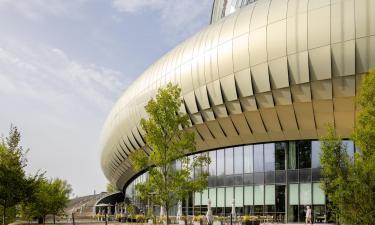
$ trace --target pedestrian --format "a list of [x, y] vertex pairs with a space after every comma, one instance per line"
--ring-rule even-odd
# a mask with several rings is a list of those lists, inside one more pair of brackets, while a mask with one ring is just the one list
[[310, 224], [312, 224], [312, 211], [309, 205], [308, 207], [307, 205], [306, 210], [306, 214], [305, 225]]

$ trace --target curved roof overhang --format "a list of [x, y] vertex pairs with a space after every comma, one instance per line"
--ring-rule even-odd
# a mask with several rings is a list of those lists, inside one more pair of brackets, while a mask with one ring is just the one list
[[361, 76], [375, 66], [375, 17], [370, 12], [375, 12], [375, 4], [369, 0], [325, 1], [303, 1], [265, 0], [256, 2], [209, 26], [176, 47], [148, 68], [126, 91], [114, 106], [106, 121], [102, 132], [101, 147], [102, 151], [101, 163], [105, 176], [120, 189], [136, 174], [128, 159], [129, 154], [144, 146], [143, 132], [139, 123], [141, 118], [146, 117], [144, 107], [149, 99], [155, 96], [158, 88], [164, 87], [168, 82], [181, 85], [184, 104], [180, 110], [190, 115], [192, 125], [189, 129], [196, 133], [197, 151], [244, 144], [286, 140], [317, 139], [324, 133], [327, 122], [333, 124], [338, 134], [348, 138], [355, 124], [356, 106], [354, 100], [359, 87]]

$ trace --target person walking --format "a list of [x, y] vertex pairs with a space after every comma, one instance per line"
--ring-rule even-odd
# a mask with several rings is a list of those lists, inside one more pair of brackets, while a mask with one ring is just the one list
[[312, 224], [312, 211], [309, 205], [308, 207], [307, 205], [306, 210], [305, 225], [310, 224]]

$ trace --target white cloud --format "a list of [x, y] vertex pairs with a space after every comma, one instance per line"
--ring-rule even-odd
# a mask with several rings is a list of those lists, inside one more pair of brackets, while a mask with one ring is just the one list
[[157, 9], [163, 8], [164, 5], [167, 4], [167, 1], [163, 0], [113, 0], [113, 6], [118, 10], [124, 12], [128, 12], [133, 13], [137, 12], [142, 9], [146, 8]]
[[212, 4], [212, 0], [113, 0], [113, 7], [120, 12], [135, 14], [139, 14], [147, 10], [151, 10], [156, 12], [160, 15], [163, 31], [173, 36], [178, 39], [190, 35], [199, 28], [209, 23], [210, 13], [210, 9]]
[[[124, 87], [124, 83], [121, 79], [122, 73], [93, 64], [83, 64], [70, 58], [60, 49], [43, 46], [35, 47], [31, 49], [23, 47], [13, 47], [9, 49], [0, 48], [0, 76], [4, 81], [6, 77], [8, 81], [0, 83], [0, 92], [9, 91], [9, 87], [12, 86], [16, 88], [17, 93], [24, 92], [32, 93], [37, 92], [34, 96], [39, 97], [41, 96], [49, 98], [45, 94], [57, 93], [62, 94], [74, 95], [74, 99], [79, 99], [97, 109], [107, 108], [112, 105], [113, 101], [121, 92]], [[3, 84], [7, 84], [7, 88], [2, 88]]]
[[91, 193], [95, 188], [103, 191], [106, 182], [100, 168], [98, 141], [102, 125], [109, 111], [122, 92], [128, 81], [120, 72], [95, 64], [86, 64], [70, 57], [67, 53], [60, 49], [38, 44], [31, 45], [24, 45], [20, 42], [2, 42], [0, 46], [0, 101], [2, 105], [0, 112], [0, 135], [7, 133], [10, 123], [17, 125], [22, 131], [23, 144], [30, 149], [28, 156], [29, 164], [27, 168], [27, 172], [34, 172], [40, 169], [47, 171], [47, 176], [58, 177], [68, 180], [73, 186], [74, 192], [80, 195]]
[[0, 0], [0, 7], [7, 10], [11, 10], [29, 19], [35, 20], [39, 20], [43, 19], [47, 16], [56, 16], [69, 15], [69, 16], [78, 15], [72, 13], [75, 9], [79, 8], [82, 4], [87, 2], [87, 0]]

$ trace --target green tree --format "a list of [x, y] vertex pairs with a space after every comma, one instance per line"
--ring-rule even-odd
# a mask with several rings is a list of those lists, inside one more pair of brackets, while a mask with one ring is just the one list
[[131, 204], [127, 204], [126, 207], [126, 211], [128, 215], [127, 216], [132, 219], [136, 218], [135, 217], [136, 210], [134, 205], [130, 203]]
[[360, 108], [352, 138], [355, 144], [360, 149], [355, 154], [354, 159], [351, 159], [347, 153], [346, 146], [342, 144], [341, 139], [337, 137], [332, 126], [329, 127], [328, 134], [321, 139], [322, 143], [321, 147], [322, 151], [321, 158], [323, 181], [323, 188], [329, 199], [333, 204], [332, 209], [341, 222], [347, 225], [373, 225], [375, 218], [375, 72], [373, 71], [364, 77], [360, 92], [357, 98], [357, 102]]
[[120, 191], [110, 183], [107, 183], [106, 187], [106, 191], [110, 193]]
[[[145, 132], [145, 137], [146, 147], [138, 150], [130, 156], [131, 161], [136, 171], [148, 170], [149, 176], [145, 182], [137, 185], [136, 189], [142, 200], [150, 199], [154, 203], [165, 207], [167, 219], [167, 224], [169, 224], [169, 208], [193, 192], [201, 192], [207, 185], [208, 172], [204, 169], [210, 162], [209, 158], [206, 154], [196, 155], [191, 159], [185, 156], [195, 151], [195, 134], [182, 129], [190, 126], [189, 118], [187, 114], [181, 113], [180, 109], [182, 102], [180, 95], [182, 93], [180, 88], [169, 83], [164, 89], [159, 89], [155, 99], [151, 99], [145, 107], [145, 109], [148, 115], [148, 119], [141, 119], [141, 126]], [[176, 170], [176, 159], [181, 163], [182, 167]], [[195, 178], [191, 180], [191, 175], [194, 168], [196, 171]]]
[[48, 193], [50, 201], [50, 212], [53, 216], [53, 221], [55, 225], [55, 216], [61, 214], [66, 206], [69, 200], [69, 197], [72, 191], [71, 185], [67, 183], [67, 181], [57, 178], [55, 178], [49, 182], [49, 186]]
[[330, 206], [333, 215], [341, 218], [341, 220], [346, 221], [345, 217], [350, 211], [353, 204], [351, 190], [352, 192], [352, 164], [346, 150], [346, 146], [343, 144], [341, 139], [337, 137], [332, 126], [328, 126], [328, 131], [327, 135], [321, 138], [321, 154], [320, 158], [322, 169], [322, 175], [324, 178], [322, 183], [322, 187], [329, 199], [334, 204]]
[[50, 208], [51, 206], [51, 202], [49, 198], [49, 193], [50, 189], [48, 181], [44, 178], [39, 184], [38, 190], [35, 194], [35, 199], [24, 206], [30, 212], [32, 217], [37, 218], [39, 223], [43, 222], [44, 225], [45, 223], [45, 217], [51, 212]]
[[353, 133], [352, 138], [357, 147], [361, 150], [355, 155], [354, 174], [356, 183], [352, 185], [355, 187], [354, 196], [355, 202], [357, 206], [355, 213], [358, 215], [358, 224], [365, 225], [374, 224], [375, 218], [375, 70], [363, 78], [360, 93], [357, 99], [360, 109], [356, 122], [356, 126]]
[[28, 222], [28, 224], [32, 224], [31, 223], [36, 217], [37, 212], [33, 211], [36, 209], [30, 205], [32, 204], [30, 203], [28, 204], [22, 203], [20, 209], [20, 214], [22, 219]]
[[33, 195], [37, 186], [37, 182], [41, 175], [39, 174], [32, 176], [26, 176], [24, 169], [26, 166], [26, 156], [25, 158], [26, 151], [20, 145], [21, 135], [16, 126], [11, 126], [9, 136], [4, 139], [3, 137], [0, 144], [0, 205], [2, 209], [2, 221], [3, 225], [9, 222], [14, 218], [7, 217], [7, 210], [25, 201], [28, 201]]
[[60, 214], [66, 206], [68, 202], [70, 193], [72, 192], [71, 186], [64, 180], [63, 180], [57, 178], [49, 180], [43, 179], [40, 183], [39, 181], [39, 186], [35, 194], [35, 198], [31, 201], [27, 203], [22, 205], [22, 213], [24, 218], [30, 220], [33, 218], [37, 218], [45, 224], [45, 217], [50, 214], [53, 215], [54, 223], [55, 225], [55, 216]]

